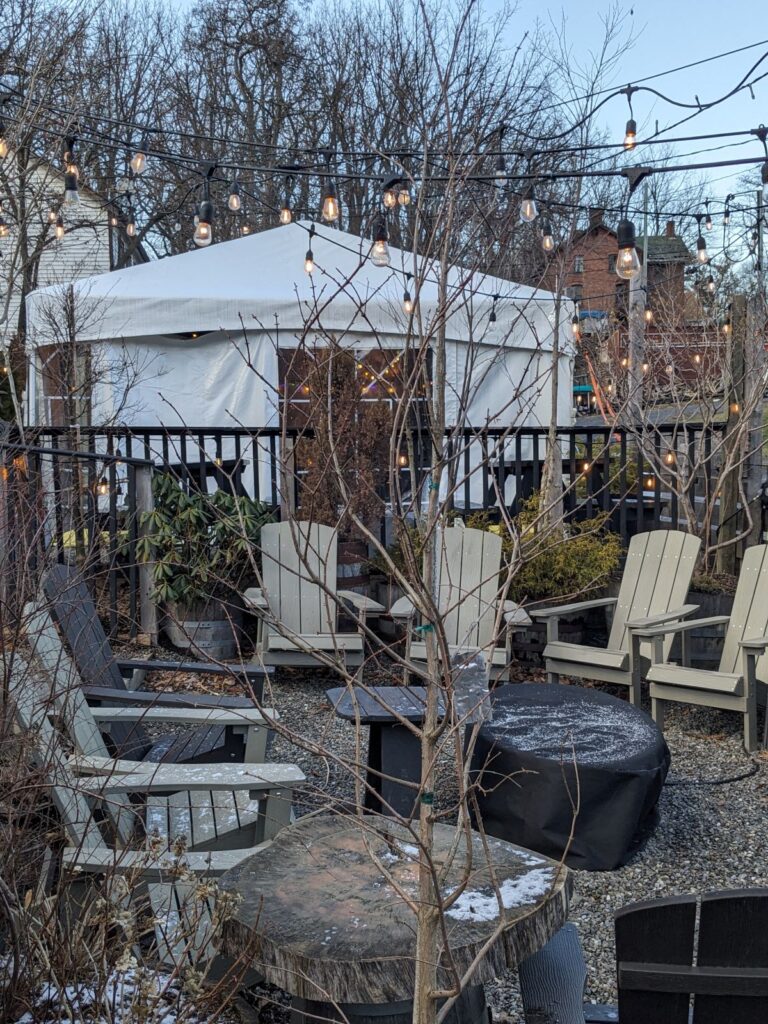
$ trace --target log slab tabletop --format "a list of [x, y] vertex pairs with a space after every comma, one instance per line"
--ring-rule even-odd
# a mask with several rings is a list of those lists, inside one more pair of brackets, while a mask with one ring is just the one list
[[[386, 871], [412, 900], [418, 893], [418, 851], [408, 830], [391, 819], [369, 816], [361, 818], [313, 814], [282, 830], [269, 848], [248, 858], [220, 878], [220, 887], [240, 895], [234, 913], [223, 925], [222, 952], [236, 958], [247, 948], [254, 948], [252, 965], [269, 980], [300, 999], [382, 1004], [413, 999], [416, 915], [394, 889]], [[505, 936], [494, 941], [471, 979], [474, 985], [482, 984], [541, 949], [566, 921], [573, 881], [567, 868], [547, 858], [491, 837], [489, 843], [504, 908]], [[444, 912], [451, 954], [460, 973], [464, 972], [500, 924], [498, 904], [478, 834], [472, 833], [474, 867], [464, 893]], [[466, 839], [459, 837], [457, 851], [441, 887], [444, 898], [454, 890], [465, 863]], [[443, 862], [457, 837], [454, 827], [435, 825], [435, 861]], [[441, 985], [448, 982], [447, 972], [442, 971]], [[369, 850], [378, 856], [381, 867], [374, 862]]]

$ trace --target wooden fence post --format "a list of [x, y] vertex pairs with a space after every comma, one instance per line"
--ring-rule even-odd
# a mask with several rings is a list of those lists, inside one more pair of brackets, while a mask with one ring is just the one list
[[[139, 562], [138, 568], [139, 586], [140, 631], [147, 636], [152, 644], [156, 644], [158, 637], [158, 623], [157, 608], [153, 595], [152, 564], [147, 562]], [[137, 529], [138, 537], [144, 537], [149, 530], [142, 523], [143, 514], [152, 512], [154, 506], [152, 490], [152, 466], [136, 466], [135, 471]]]

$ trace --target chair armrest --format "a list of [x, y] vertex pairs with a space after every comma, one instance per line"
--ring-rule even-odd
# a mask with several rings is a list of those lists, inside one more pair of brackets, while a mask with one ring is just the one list
[[389, 613], [392, 618], [399, 619], [408, 619], [415, 615], [415, 608], [411, 600], [407, 596], [403, 596], [396, 601], [390, 609]]
[[262, 588], [248, 588], [243, 592], [242, 597], [248, 607], [252, 610], [257, 612], [262, 611], [266, 611], [269, 607], [267, 599], [263, 592]]
[[748, 653], [761, 653], [768, 649], [768, 636], [757, 637], [752, 639], [739, 641], [739, 646]]
[[525, 628], [532, 624], [532, 619], [528, 612], [514, 601], [502, 601], [502, 612], [505, 623], [510, 627]]
[[84, 777], [77, 780], [78, 788], [92, 795], [134, 791], [145, 793], [168, 791], [263, 791], [292, 786], [306, 780], [298, 765], [276, 763], [240, 766], [228, 764], [174, 765], [145, 765], [139, 762], [97, 757], [78, 756], [69, 760], [69, 766]]
[[615, 605], [617, 601], [617, 597], [611, 597], [588, 600], [554, 607], [550, 607], [542, 609], [531, 609], [529, 613], [533, 619], [544, 618], [559, 617], [570, 614], [576, 614], [582, 611], [594, 608]]
[[631, 631], [642, 629], [675, 621], [686, 618], [698, 610], [699, 605], [684, 605], [679, 608], [657, 615], [629, 621], [626, 621], [625, 626]]
[[256, 709], [201, 708], [115, 707], [101, 707], [92, 709], [93, 718], [98, 722], [116, 722], [200, 726], [268, 726], [279, 719], [278, 713], [271, 709], [266, 709], [262, 712]]
[[90, 686], [84, 685], [82, 691], [89, 702], [101, 702], [110, 707], [133, 706], [141, 707], [202, 708], [230, 708], [253, 709], [255, 703], [250, 698], [188, 692], [184, 693], [144, 690], [125, 690], [109, 687]]
[[379, 614], [383, 613], [387, 610], [380, 604], [367, 596], [359, 594], [353, 591], [341, 590], [337, 590], [337, 596], [342, 600], [354, 606], [357, 611], [363, 614]]
[[709, 618], [689, 620], [684, 622], [674, 622], [656, 626], [631, 630], [633, 636], [644, 639], [659, 637], [672, 633], [682, 632], [698, 628], [725, 624], [730, 621], [729, 616], [714, 616]]
[[256, 663], [245, 665], [221, 665], [204, 662], [170, 662], [155, 660], [132, 659], [128, 660], [117, 659], [116, 663], [122, 675], [128, 675], [136, 670], [153, 671], [171, 671], [232, 676], [243, 675], [250, 677], [264, 676], [267, 672], [266, 668]]

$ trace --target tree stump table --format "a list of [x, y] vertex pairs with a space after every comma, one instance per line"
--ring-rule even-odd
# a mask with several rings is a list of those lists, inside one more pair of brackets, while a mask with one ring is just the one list
[[[416, 917], [398, 893], [389, 876], [412, 901], [418, 896], [418, 850], [409, 831], [396, 821], [378, 816], [349, 817], [318, 813], [283, 829], [269, 848], [246, 859], [220, 879], [220, 888], [239, 894], [239, 903], [223, 927], [222, 950], [229, 956], [240, 957], [247, 949], [249, 965], [292, 995], [294, 1020], [303, 1022], [315, 1016], [339, 1020], [339, 1011], [361, 1024], [371, 1018], [409, 1022], [415, 981]], [[466, 971], [486, 944], [492, 939], [472, 978], [472, 983], [447, 1019], [464, 1024], [487, 1024], [482, 984], [541, 949], [567, 918], [572, 885], [569, 870], [549, 859], [497, 839], [487, 840], [503, 905], [503, 922], [479, 834], [472, 833], [472, 869], [464, 892], [446, 909], [444, 919], [451, 959], [460, 974]], [[466, 863], [466, 838], [450, 826], [435, 825], [434, 863], [441, 865], [456, 850], [440, 888], [444, 899], [454, 892]], [[448, 952], [442, 947], [438, 984], [449, 985]]]

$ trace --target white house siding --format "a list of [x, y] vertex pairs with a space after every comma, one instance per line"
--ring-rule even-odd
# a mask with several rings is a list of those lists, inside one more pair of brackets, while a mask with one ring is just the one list
[[4, 198], [4, 217], [10, 228], [10, 236], [0, 243], [0, 282], [0, 347], [6, 352], [17, 330], [22, 291], [22, 267], [19, 248], [19, 232], [25, 232], [29, 251], [33, 251], [41, 238], [45, 237], [45, 246], [39, 260], [36, 283], [38, 287], [66, 284], [77, 279], [111, 270], [111, 247], [109, 213], [101, 199], [86, 189], [80, 190], [80, 204], [60, 208], [67, 232], [62, 239], [56, 240], [54, 228], [48, 221], [49, 209], [59, 209], [63, 193], [63, 179], [59, 170], [43, 163], [32, 175], [32, 185], [28, 187], [27, 200], [28, 215], [22, 226], [15, 222], [11, 197], [18, 194], [18, 178], [14, 174], [14, 157], [10, 153], [3, 166], [6, 178], [0, 191], [0, 198]]

